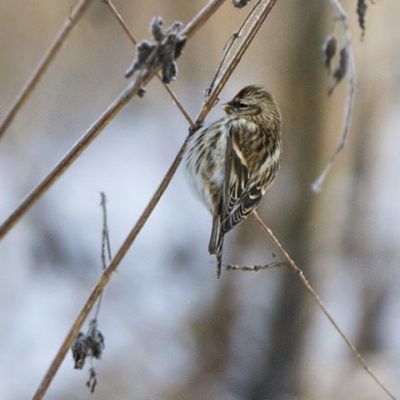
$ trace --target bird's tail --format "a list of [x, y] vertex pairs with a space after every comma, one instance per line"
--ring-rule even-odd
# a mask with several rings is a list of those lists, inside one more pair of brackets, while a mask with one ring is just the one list
[[218, 279], [221, 275], [222, 259], [223, 244], [224, 238], [224, 234], [221, 229], [221, 222], [219, 216], [214, 216], [213, 221], [212, 230], [209, 245], [209, 253], [216, 256], [217, 262], [217, 273]]

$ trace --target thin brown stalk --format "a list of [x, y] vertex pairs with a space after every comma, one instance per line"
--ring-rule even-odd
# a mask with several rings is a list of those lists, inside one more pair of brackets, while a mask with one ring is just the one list
[[[112, 259], [112, 255], [110, 239], [108, 224], [107, 209], [106, 202], [107, 204], [107, 198], [104, 192], [100, 192], [101, 200], [100, 204], [102, 211], [102, 228], [101, 251], [101, 262], [103, 272], [107, 267], [108, 263], [110, 263]], [[97, 320], [100, 312], [102, 300], [104, 295], [104, 291], [102, 291], [98, 299], [96, 309], [94, 315], [94, 319]]]
[[225, 45], [223, 50], [224, 52], [223, 56], [218, 66], [215, 74], [211, 82], [209, 87], [207, 88], [206, 93], [207, 94], [211, 93], [218, 78], [219, 78], [220, 74], [224, 67], [227, 60], [229, 59], [235, 43], [240, 39], [247, 25], [252, 18], [254, 13], [256, 13], [258, 7], [262, 0], [259, 0], [253, 7], [237, 31], [233, 33], [233, 34]]
[[25, 84], [20, 92], [15, 99], [10, 109], [7, 113], [0, 125], [0, 138], [1, 138], [14, 119], [18, 112], [45, 73], [51, 63], [55, 58], [60, 49], [74, 27], [83, 15], [90, 3], [90, 0], [80, 0], [65, 21], [62, 28], [57, 34], [52, 43], [42, 58], [31, 76]]
[[[163, 82], [161, 77], [159, 73], [157, 73], [156, 76], [170, 96], [190, 125], [192, 129], [196, 128], [193, 121], [184, 107], [182, 103], [178, 98], [172, 89], [167, 84]], [[132, 43], [132, 44], [136, 45], [137, 41], [121, 15], [115, 6], [112, 0], [104, 0], [107, 5], [112, 13], [115, 17], [126, 34]]]
[[260, 217], [256, 211], [252, 211], [254, 216], [261, 227], [266, 234], [280, 251], [285, 260], [286, 265], [297, 275], [303, 285], [317, 303], [319, 307], [330, 323], [343, 340], [347, 346], [369, 376], [386, 394], [390, 399], [395, 400], [395, 397], [370, 368], [362, 356], [358, 351], [355, 346], [343, 331], [329, 312], [318, 294], [312, 286], [305, 275], [281, 244], [271, 230]]
[[204, 106], [197, 118], [197, 124], [203, 123], [205, 117], [216, 102], [222, 89], [233, 72], [244, 54], [272, 9], [277, 0], [270, 0], [265, 2], [258, 14], [256, 15], [255, 20], [251, 25], [240, 45], [222, 74], [221, 77], [215, 87], [215, 89], [207, 99], [204, 104]]
[[[100, 117], [85, 133], [81, 138], [62, 159], [50, 172], [22, 201], [19, 205], [0, 227], [0, 241], [12, 228], [26, 213], [47, 191], [62, 175], [79, 156], [93, 141], [112, 120], [129, 102], [138, 92], [145, 85], [154, 77], [157, 71], [150, 70], [137, 76], [137, 77], [114, 101]], [[182, 33], [189, 38], [205, 23], [222, 4], [226, 0], [211, 0], [189, 23]]]
[[107, 206], [106, 207], [107, 202], [107, 198], [104, 192], [100, 192], [101, 200], [100, 204], [102, 209], [102, 231], [101, 250], [101, 254], [102, 268], [104, 271], [107, 267], [107, 264], [111, 261], [112, 257], [111, 245], [110, 241], [110, 237], [108, 225]]
[[356, 89], [356, 72], [355, 65], [351, 43], [351, 33], [348, 21], [348, 17], [339, 0], [330, 0], [331, 3], [337, 14], [337, 20], [340, 24], [344, 33], [345, 47], [347, 48], [348, 56], [348, 68], [347, 75], [348, 85], [346, 99], [343, 112], [342, 129], [335, 149], [318, 178], [312, 183], [312, 190], [315, 192], [320, 192], [327, 176], [333, 167], [338, 155], [346, 146], [350, 130], [353, 112]]
[[258, 272], [262, 270], [277, 268], [285, 265], [285, 263], [280, 261], [262, 265], [245, 265], [227, 264], [223, 265], [226, 271], [235, 271], [254, 272]]
[[[135, 225], [132, 229], [92, 291], [79, 314], [75, 320], [37, 390], [32, 400], [41, 400], [46, 392], [77, 335], [98, 298], [123, 259], [134, 241], [147, 221], [168, 186], [180, 163], [185, 149], [186, 139], [168, 170], [162, 181]], [[223, 87], [223, 84], [219, 84], [215, 90], [218, 93], [213, 93], [208, 100], [204, 103], [198, 117], [205, 117], [211, 108], [209, 101], [216, 101], [211, 99], [216, 99]], [[224, 82], [226, 82], [234, 69], [227, 68], [224, 74]], [[197, 30], [195, 25], [192, 20], [187, 31], [193, 33]], [[199, 21], [205, 22], [204, 12], [199, 12]], [[210, 10], [216, 11], [216, 7], [209, 7]], [[235, 56], [231, 62], [238, 62]], [[245, 37], [243, 45], [248, 43]], [[211, 1], [207, 6], [212, 6]], [[196, 122], [198, 124], [199, 118]]]

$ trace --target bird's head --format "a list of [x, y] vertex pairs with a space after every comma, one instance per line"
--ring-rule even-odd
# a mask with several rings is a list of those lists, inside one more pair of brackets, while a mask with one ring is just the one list
[[238, 92], [233, 99], [224, 105], [224, 110], [229, 116], [245, 117], [249, 116], [254, 117], [261, 115], [268, 117], [275, 117], [280, 118], [279, 110], [271, 94], [261, 86], [255, 85], [251, 85], [245, 87]]

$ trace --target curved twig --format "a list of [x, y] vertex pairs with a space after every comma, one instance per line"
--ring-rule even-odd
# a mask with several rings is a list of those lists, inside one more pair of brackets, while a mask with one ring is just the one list
[[318, 294], [311, 285], [304, 273], [287, 252], [270, 229], [261, 218], [256, 211], [253, 211], [253, 215], [263, 230], [272, 241], [277, 248], [279, 249], [285, 260], [285, 264], [297, 275], [303, 285], [317, 303], [321, 310], [335, 330], [340, 336], [366, 372], [386, 394], [391, 400], [396, 400], [395, 396], [388, 389], [380, 380], [370, 368], [367, 364], [362, 356], [351, 341], [343, 331], [329, 312]]
[[236, 30], [228, 40], [223, 49], [224, 53], [222, 58], [218, 66], [214, 76], [209, 86], [206, 90], [206, 94], [207, 96], [211, 93], [218, 78], [226, 62], [229, 58], [231, 54], [234, 45], [237, 40], [240, 39], [247, 25], [253, 16], [253, 13], [255, 13], [257, 8], [261, 4], [262, 0], [259, 0], [252, 8], [250, 12], [245, 19], [237, 31]]
[[356, 88], [356, 72], [354, 58], [351, 43], [351, 32], [349, 27], [347, 15], [339, 1], [340, 0], [330, 0], [337, 13], [337, 21], [341, 24], [344, 34], [345, 45], [348, 55], [348, 69], [347, 73], [348, 85], [348, 89], [343, 114], [342, 128], [340, 136], [335, 149], [318, 178], [313, 183], [311, 188], [315, 192], [320, 192], [325, 181], [335, 162], [338, 155], [346, 146], [350, 130], [353, 112]]

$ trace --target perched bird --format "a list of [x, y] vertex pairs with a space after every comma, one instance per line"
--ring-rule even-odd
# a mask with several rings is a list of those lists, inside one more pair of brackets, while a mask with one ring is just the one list
[[195, 187], [201, 198], [213, 215], [213, 222], [211, 236], [209, 244], [209, 252], [217, 257], [218, 278], [221, 270], [224, 235], [246, 218], [259, 204], [263, 195], [274, 179], [278, 170], [281, 152], [281, 115], [278, 107], [270, 93], [260, 86], [251, 85], [240, 90], [232, 100], [224, 105], [225, 116], [207, 127], [194, 132], [188, 139], [184, 156], [188, 172]]

